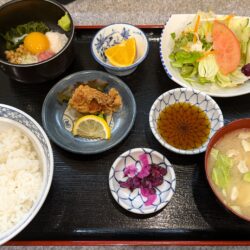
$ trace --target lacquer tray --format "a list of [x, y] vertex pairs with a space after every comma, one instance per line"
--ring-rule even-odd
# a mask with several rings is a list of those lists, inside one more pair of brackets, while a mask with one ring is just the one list
[[[135, 123], [129, 135], [116, 147], [104, 153], [88, 156], [79, 155], [67, 152], [52, 143], [55, 163], [55, 169], [53, 181], [49, 194], [41, 210], [31, 223], [16, 237], [6, 245], [112, 245], [117, 244], [140, 245], [250, 245], [250, 224], [238, 218], [224, 209], [216, 199], [209, 186], [205, 177], [204, 166], [204, 154], [193, 156], [182, 156], [171, 152], [161, 146], [151, 133], [148, 116], [151, 105], [158, 96], [164, 92], [179, 86], [168, 78], [161, 64], [159, 52], [159, 43], [162, 27], [149, 27], [143, 26], [150, 43], [150, 50], [147, 58], [134, 73], [121, 79], [129, 86], [133, 93], [137, 104], [137, 114]], [[171, 201], [163, 210], [156, 214], [145, 216], [134, 215], [119, 207], [111, 195], [108, 185], [108, 176], [111, 165], [120, 154], [131, 148], [145, 147], [154, 149], [165, 155], [174, 166], [177, 180], [176, 192]], [[27, 85], [12, 81], [0, 71], [0, 102], [14, 106], [28, 113], [41, 124], [41, 111], [44, 98], [50, 89], [59, 79], [41, 84]], [[105, 71], [102, 67], [95, 62], [90, 51], [90, 43], [98, 27], [77, 27], [75, 39], [75, 59], [71, 67], [61, 78], [73, 72], [92, 69]], [[232, 98], [215, 98], [216, 101], [221, 107], [226, 123], [236, 119], [250, 116], [249, 95]]]

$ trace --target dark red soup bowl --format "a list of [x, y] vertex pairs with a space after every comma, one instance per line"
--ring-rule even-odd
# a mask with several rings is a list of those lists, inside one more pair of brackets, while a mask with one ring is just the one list
[[221, 138], [227, 134], [236, 130], [246, 128], [250, 128], [250, 118], [244, 118], [246, 119], [242, 119], [236, 120], [226, 125], [217, 131], [211, 139], [207, 147], [206, 153], [205, 156], [205, 170], [207, 179], [210, 186], [212, 190], [218, 199], [225, 208], [234, 214], [243, 219], [247, 221], [250, 221], [250, 217], [247, 217], [243, 215], [238, 213], [224, 203], [217, 193], [213, 185], [211, 177], [209, 175], [208, 164], [208, 160], [210, 152], [213, 147]]
[[71, 20], [71, 24], [70, 31], [66, 32], [59, 27], [57, 23], [60, 18], [66, 14], [67, 10], [63, 6], [55, 1], [49, 0], [14, 0], [0, 6], [0, 34], [4, 34], [12, 28], [18, 25], [27, 23], [31, 21], [42, 21], [53, 31], [63, 33], [68, 37], [68, 41], [62, 50], [47, 60], [38, 63], [30, 64], [14, 64], [10, 63], [6, 60], [4, 52], [6, 49], [6, 43], [2, 36], [0, 36], [0, 68], [11, 78], [17, 81], [28, 83], [38, 83], [47, 81], [57, 77], [66, 70], [73, 60], [73, 44], [74, 28], [73, 21], [69, 13], [68, 13]]

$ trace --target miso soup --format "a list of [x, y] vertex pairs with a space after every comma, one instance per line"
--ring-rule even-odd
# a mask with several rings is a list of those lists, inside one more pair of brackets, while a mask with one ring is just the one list
[[216, 193], [224, 203], [237, 213], [249, 218], [250, 220], [250, 129], [244, 129], [246, 128], [236, 130], [227, 134], [216, 143], [210, 152], [208, 159], [208, 172], [209, 178]]

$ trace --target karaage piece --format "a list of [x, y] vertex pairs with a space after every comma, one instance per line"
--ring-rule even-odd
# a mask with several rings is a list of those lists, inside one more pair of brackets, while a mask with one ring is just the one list
[[109, 90], [108, 94], [102, 92], [96, 89], [92, 88], [87, 85], [79, 85], [75, 90], [70, 100], [69, 99], [69, 104], [73, 108], [82, 113], [88, 113], [93, 114], [101, 112], [106, 113], [111, 113], [116, 111], [120, 108], [122, 104], [122, 100], [121, 97], [116, 89], [112, 88]]

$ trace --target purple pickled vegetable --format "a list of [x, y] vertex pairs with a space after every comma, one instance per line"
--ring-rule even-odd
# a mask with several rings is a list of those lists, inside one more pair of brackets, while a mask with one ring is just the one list
[[153, 204], [157, 197], [157, 196], [158, 195], [154, 194], [147, 197], [148, 198], [146, 202], [145, 203], [146, 206], [149, 206]]
[[121, 187], [130, 189], [132, 191], [137, 188], [140, 188], [141, 186], [141, 179], [135, 176], [136, 177], [129, 177], [126, 181], [122, 182], [119, 182], [119, 183]]
[[142, 167], [140, 172], [138, 173], [138, 177], [142, 179], [142, 178], [147, 177], [150, 173], [150, 169], [151, 167], [149, 163], [148, 162], [147, 154], [141, 154], [139, 157]]
[[149, 165], [147, 154], [141, 154], [139, 157], [140, 163], [141, 161], [142, 166], [146, 166]]
[[139, 172], [134, 164], [129, 165], [125, 167], [124, 172], [124, 177], [128, 177], [126, 181], [122, 182], [119, 182], [119, 183], [121, 187], [130, 189], [131, 192], [135, 189], [139, 187], [142, 195], [148, 199], [145, 203], [146, 206], [152, 205], [154, 201], [155, 201], [157, 197], [155, 188], [159, 186], [163, 183], [164, 179], [163, 177], [167, 174], [167, 169], [159, 166], [155, 164], [149, 164], [148, 158], [148, 154], [141, 154], [139, 157], [140, 162], [141, 166], [142, 166], [140, 171]]
[[141, 190], [141, 194], [145, 197], [147, 197], [156, 193], [155, 189], [153, 188], [150, 189], [148, 188], [141, 187], [140, 190]]
[[141, 187], [146, 188], [152, 189], [151, 188], [153, 187], [151, 181], [147, 178], [143, 179], [142, 179], [141, 183]]
[[139, 172], [137, 176], [142, 179], [150, 175], [151, 166], [149, 165], [146, 165], [142, 166], [142, 168], [140, 172]]
[[150, 178], [149, 180], [151, 183], [153, 188], [154, 187], [160, 186], [163, 182], [163, 175], [162, 177], [154, 178]]
[[141, 179], [136, 176], [133, 178], [133, 187], [136, 188], [140, 188], [141, 186]]
[[241, 70], [242, 73], [246, 76], [250, 77], [250, 63], [249, 63], [245, 65], [244, 65]]
[[121, 187], [130, 189], [132, 191], [134, 190], [133, 186], [134, 188], [133, 182], [133, 178], [129, 177], [125, 182], [119, 182], [119, 183]]
[[136, 174], [137, 173], [137, 169], [135, 165], [133, 164], [126, 166], [124, 170], [124, 175], [125, 177], [129, 176], [130, 177], [134, 177]]

